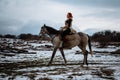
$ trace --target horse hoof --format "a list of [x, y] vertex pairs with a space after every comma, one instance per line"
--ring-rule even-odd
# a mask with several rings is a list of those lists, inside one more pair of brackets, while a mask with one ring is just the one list
[[88, 67], [88, 63], [83, 63], [79, 66], [83, 67], [81, 68]]
[[50, 66], [51, 63], [48, 63], [47, 66]]
[[79, 66], [83, 68], [84, 67], [82, 63], [81, 65]]
[[85, 64], [88, 66], [88, 63]]
[[48, 66], [50, 66], [50, 64], [45, 65]]
[[66, 62], [64, 65], [67, 66]]

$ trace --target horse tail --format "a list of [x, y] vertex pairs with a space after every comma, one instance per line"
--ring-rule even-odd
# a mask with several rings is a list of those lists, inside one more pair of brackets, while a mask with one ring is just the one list
[[93, 58], [93, 55], [91, 45], [91, 40], [89, 34], [88, 37], [88, 45], [90, 52], [90, 53]]

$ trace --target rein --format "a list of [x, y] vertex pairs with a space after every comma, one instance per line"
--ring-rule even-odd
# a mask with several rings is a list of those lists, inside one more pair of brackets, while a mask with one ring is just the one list
[[57, 36], [59, 36], [59, 38], [61, 37], [58, 35], [60, 35], [60, 31], [48, 26], [45, 26], [46, 29], [48, 33], [46, 33], [50, 36], [52, 43], [53, 41], [53, 39]]
[[50, 33], [48, 34], [55, 34], [53, 35], [60, 34], [60, 31], [57, 30], [51, 27], [47, 26], [45, 26], [46, 30]]

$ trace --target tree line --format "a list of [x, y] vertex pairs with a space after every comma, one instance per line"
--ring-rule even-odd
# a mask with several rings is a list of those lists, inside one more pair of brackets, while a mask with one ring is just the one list
[[91, 36], [93, 41], [98, 42], [102, 42], [100, 41], [104, 42], [102, 41], [107, 42], [120, 42], [120, 32], [107, 30], [106, 31], [102, 31], [98, 32], [95, 33]]
[[99, 42], [100, 43], [100, 47], [106, 47], [108, 45], [114, 45], [119, 46], [120, 44], [120, 32], [107, 30], [106, 31], [102, 31], [94, 33], [91, 37], [92, 41], [95, 42]]
[[41, 38], [37, 35], [34, 35], [29, 33], [27, 34], [24, 33], [19, 35], [18, 36], [9, 34], [3, 35], [0, 34], [0, 38], [11, 38], [16, 39], [29, 40], [39, 40]]
[[[94, 33], [91, 37], [92, 41], [95, 42], [120, 42], [120, 32], [107, 30], [106, 31], [102, 31]], [[37, 40], [41, 39], [42, 38], [38, 35], [34, 35], [29, 33], [27, 34], [23, 33], [25, 34], [21, 34], [17, 36], [15, 35], [8, 34], [4, 35], [0, 35], [0, 38], [12, 38], [17, 39], [30, 40], [34, 40], [32, 39]]]

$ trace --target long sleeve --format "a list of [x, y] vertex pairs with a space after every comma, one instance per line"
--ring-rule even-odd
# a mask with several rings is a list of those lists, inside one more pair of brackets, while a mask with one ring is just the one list
[[72, 25], [72, 19], [68, 19], [65, 21], [65, 25], [67, 25], [69, 27], [73, 26]]

